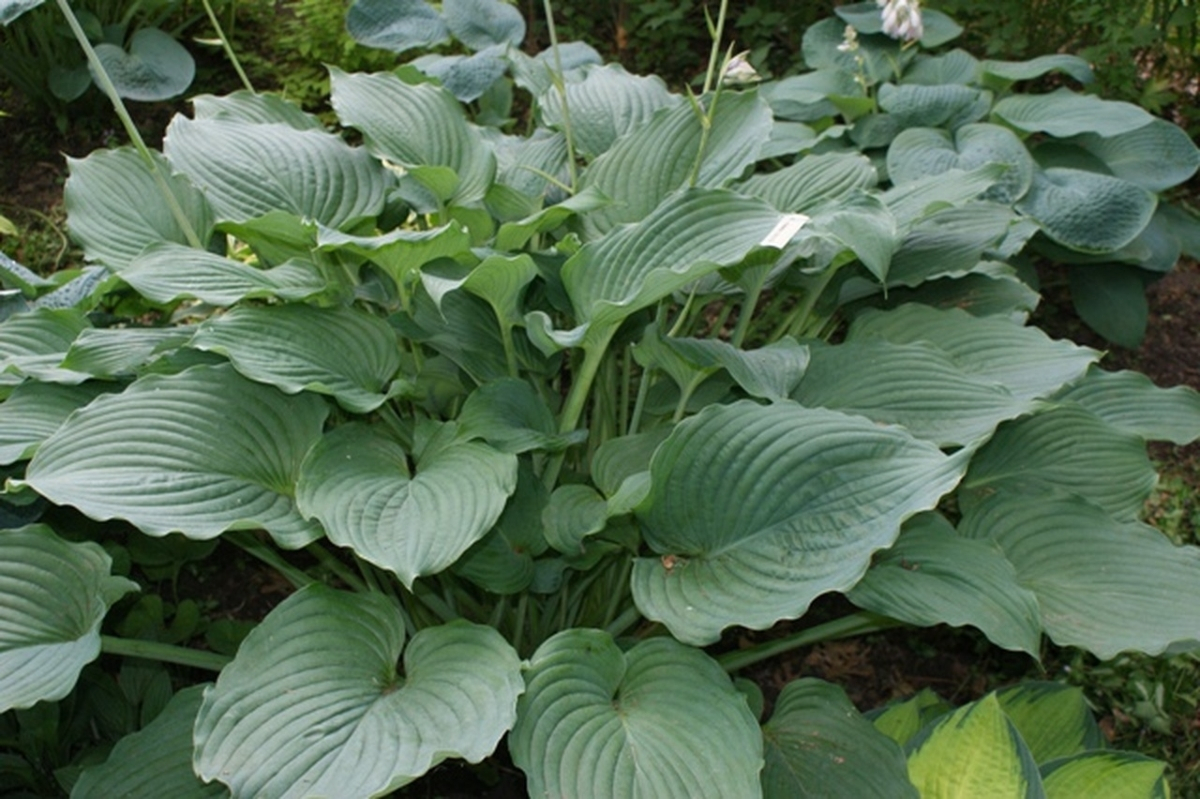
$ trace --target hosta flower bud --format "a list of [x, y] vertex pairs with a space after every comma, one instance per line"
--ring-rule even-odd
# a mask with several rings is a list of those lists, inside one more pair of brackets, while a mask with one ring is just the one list
[[843, 41], [836, 48], [842, 52], [852, 52], [857, 51], [859, 46], [857, 36], [857, 30], [850, 25], [846, 25], [844, 30]]
[[743, 85], [759, 81], [761, 77], [747, 59], [750, 51], [743, 51], [732, 58], [726, 66], [722, 79], [723, 85]]
[[923, 27], [918, 0], [876, 0], [882, 8], [883, 32], [894, 39], [901, 39], [905, 41], [917, 41], [923, 36]]

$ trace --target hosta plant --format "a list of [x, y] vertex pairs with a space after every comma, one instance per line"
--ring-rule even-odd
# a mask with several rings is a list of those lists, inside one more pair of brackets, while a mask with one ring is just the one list
[[[763, 719], [761, 696], [729, 674], [791, 646], [899, 625], [973, 625], [997, 646], [1038, 656], [1043, 637], [1107, 657], [1126, 650], [1158, 653], [1200, 646], [1200, 550], [1177, 546], [1138, 518], [1156, 480], [1144, 443], [1200, 438], [1200, 396], [1099, 367], [1101, 355], [1024, 324], [1038, 297], [1015, 262], [1032, 238], [1059, 234], [1029, 191], [1052, 192], [1057, 213], [1099, 220], [1096, 236], [1132, 224], [1097, 192], [1055, 191], [1057, 172], [1024, 161], [1021, 134], [994, 96], [949, 81], [915, 91], [870, 77], [887, 63], [942, 76], [947, 60], [879, 34], [879, 8], [849, 11], [865, 66], [821, 69], [814, 43], [805, 53], [821, 81], [850, 76], [845, 92], [803, 95], [858, 122], [810, 127], [788, 117], [796, 86], [723, 86], [717, 49], [698, 96], [600, 62], [582, 46], [533, 58], [514, 51], [524, 27], [511, 7], [482, 0], [448, 0], [437, 10], [418, 2], [355, 5], [401, 50], [453, 36], [487, 61], [489, 85], [466, 106], [444, 85], [473, 55], [375, 74], [331, 73], [338, 131], [271, 95], [204, 96], [168, 126], [161, 154], [109, 149], [72, 162], [65, 192], [71, 231], [93, 265], [63, 285], [7, 262], [0, 428], [10, 526], [0, 533], [0, 708], [24, 708], [70, 695], [82, 668], [106, 651], [216, 670], [212, 682], [179, 690], [152, 722], [77, 777], [73, 796], [378, 796], [400, 788], [450, 757], [475, 763], [504, 750], [536, 796], [974, 795], [1097, 796], [1097, 785], [1163, 796], [1162, 763], [1107, 751], [1079, 694], [1050, 685], [1009, 689], [953, 711], [928, 694], [864, 718], [837, 687], [808, 679], [788, 686]], [[297, 588], [250, 632], [233, 657], [114, 635], [105, 612], [138, 585], [116, 575], [102, 535], [68, 525], [79, 514], [154, 538], [223, 539], [270, 563]], [[947, 96], [976, 98], [955, 110], [989, 144], [899, 178], [906, 132], [946, 123]], [[769, 629], [833, 592], [861, 609], [750, 648], [709, 649], [731, 628]], [[1154, 144], [1106, 128], [1096, 146], [1126, 152]], [[527, 91], [531, 116], [516, 125], [502, 98]], [[861, 129], [896, 129], [884, 158]], [[1040, 71], [1041, 63], [1005, 66], [1010, 78]], [[925, 42], [951, 23], [929, 14]]]

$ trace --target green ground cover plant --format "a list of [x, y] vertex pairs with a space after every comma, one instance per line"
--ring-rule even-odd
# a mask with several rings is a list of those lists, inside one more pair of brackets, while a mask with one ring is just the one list
[[[757, 688], [730, 675], [790, 647], [899, 626], [974, 626], [998, 647], [1038, 656], [1043, 638], [1109, 658], [1123, 652], [1178, 653], [1200, 648], [1200, 548], [1178, 545], [1140, 517], [1157, 478], [1145, 442], [1200, 439], [1200, 395], [1099, 366], [1102, 354], [1025, 325], [1038, 298], [1022, 259], [1032, 249], [1076, 264], [1080, 308], [1101, 295], [1128, 334], [1145, 272], [1163, 271], [1196, 245], [1196, 221], [1161, 195], [1196, 172], [1200, 154], [1180, 130], [1136, 107], [1074, 92], [1022, 93], [1020, 83], [1053, 71], [1084, 82], [1087, 63], [1059, 54], [1022, 62], [985, 61], [949, 47], [961, 29], [947, 16], [902, 1], [845, 6], [804, 33], [802, 74], [759, 86], [745, 60], [723, 50], [726, 7], [711, 21], [712, 57], [697, 92], [673, 93], [658, 77], [629, 74], [576, 42], [527, 56], [522, 15], [497, 0], [357, 0], [346, 22], [360, 43], [415, 57], [388, 73], [330, 72], [338, 131], [275, 95], [201, 96], [169, 125], [160, 153], [140, 143], [73, 159], [65, 194], [71, 234], [91, 264], [79, 273], [44, 277], [4, 258], [0, 451], [8, 470], [0, 544], [0, 684], [1, 734], [14, 750], [2, 778], [33, 791], [35, 759], [65, 765], [53, 777], [74, 796], [378, 796], [402, 788], [450, 757], [477, 764], [504, 749], [534, 796], [953, 796], [1097, 796], [1095, 785], [1148, 797], [1169, 795], [1162, 761], [1109, 749], [1077, 688], [1028, 682], [954, 709], [929, 692], [864, 716], [829, 682], [796, 680], [767, 709]], [[296, 588], [252, 630], [201, 630], [196, 602], [137, 601], [128, 563], [169, 576], [222, 540], [271, 565]], [[859, 610], [754, 647], [716, 649], [726, 631], [803, 618], [818, 596], [840, 593]], [[92, 707], [113, 708], [109, 751], [66, 762], [50, 743]], [[99, 654], [128, 656], [116, 686], [93, 677]]]

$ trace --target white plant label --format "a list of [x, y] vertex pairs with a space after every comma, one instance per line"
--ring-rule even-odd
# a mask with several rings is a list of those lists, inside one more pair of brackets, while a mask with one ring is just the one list
[[809, 221], [810, 217], [803, 214], [785, 214], [761, 242], [763, 246], [782, 248], [787, 245], [799, 230]]

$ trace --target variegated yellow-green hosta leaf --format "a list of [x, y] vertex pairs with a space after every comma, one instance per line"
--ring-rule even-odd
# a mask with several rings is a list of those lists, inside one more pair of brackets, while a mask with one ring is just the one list
[[1131, 752], [1105, 751], [1089, 751], [1065, 758], [1057, 759], [1041, 765], [1041, 771], [1047, 799], [1090, 799], [1102, 796], [1106, 799], [1167, 799], [1172, 795], [1164, 773], [1166, 763]]
[[793, 799], [801, 797], [851, 797], [887, 799], [905, 799], [918, 796], [908, 779], [904, 753], [900, 746], [859, 714], [840, 687], [810, 677], [788, 683], [778, 697], [771, 719], [763, 725], [765, 764], [762, 776], [763, 794], [766, 799]]
[[852, 602], [872, 612], [922, 626], [931, 626], [943, 623], [953, 626], [971, 625], [983, 631], [992, 642], [1006, 649], [1024, 651], [1036, 657], [1040, 651], [1042, 621], [1036, 595], [1019, 582], [1017, 572], [1006, 558], [989, 544], [964, 538], [942, 516], [932, 513], [917, 516], [907, 522], [894, 546], [876, 556], [865, 576], [847, 595]]
[[929, 688], [925, 688], [908, 699], [891, 703], [868, 714], [876, 728], [901, 745], [905, 745], [934, 720], [953, 709], [953, 708]]
[[731, 405], [714, 405], [679, 424], [655, 454], [650, 466], [652, 485], [649, 498], [639, 511], [647, 544], [661, 557], [636, 561], [632, 578], [633, 597], [646, 617], [663, 622], [679, 640], [697, 644], [714, 642], [725, 627], [736, 624], [762, 630], [780, 619], [800, 617], [813, 599], [824, 593], [848, 589], [862, 577], [874, 552], [892, 545], [905, 518], [934, 506], [958, 481], [965, 464], [896, 427], [882, 427], [866, 419], [783, 401], [765, 407], [745, 400]]
[[1136, 521], [1118, 521], [1076, 496], [998, 488], [993, 496], [970, 507], [959, 527], [961, 535], [993, 544], [1015, 568], [1018, 582], [1036, 594], [1045, 631], [1059, 645], [1084, 647], [1105, 660], [1130, 649], [1158, 655], [1176, 643], [1193, 646], [1200, 642], [1200, 547], [1175, 545], [1158, 530]]
[[[187, 236], [161, 195], [161, 189], [145, 161], [132, 147], [114, 150], [97, 150], [84, 159], [68, 159], [70, 175], [64, 188], [64, 198], [71, 234], [83, 247], [88, 258], [116, 270], [128, 265], [147, 245], [164, 242], [188, 244]], [[202, 193], [183, 176], [170, 174], [171, 170], [165, 159], [156, 153], [151, 155], [194, 231], [202, 242], [207, 239], [213, 224], [212, 211]]]
[[518, 720], [508, 740], [514, 763], [527, 775], [529, 795], [578, 798], [643, 797], [692, 799], [760, 796], [758, 774], [763, 762], [762, 736], [744, 697], [715, 662], [704, 653], [663, 637], [648, 639], [623, 652], [606, 632], [577, 629], [561, 632], [544, 643], [530, 660], [526, 675], [527, 691], [518, 704]]
[[967, 796], [980, 799], [1041, 799], [1045, 796], [1037, 766], [1016, 728], [1004, 713], [995, 695], [989, 695], [944, 716], [920, 734], [908, 747], [908, 774], [924, 799], [956, 799]]
[[343, 407], [358, 414], [374, 410], [387, 399], [388, 386], [400, 367], [399, 339], [385, 320], [353, 307], [319, 308], [311, 305], [290, 304], [269, 306], [240, 306], [203, 324], [190, 343], [193, 348], [225, 354], [240, 373], [252, 380], [272, 385], [291, 395], [305, 390], [334, 396]]
[[109, 606], [127, 592], [138, 589], [132, 581], [110, 575], [112, 560], [99, 545], [90, 542], [70, 543], [60, 538], [47, 526], [37, 525], [13, 530], [0, 530], [0, 712], [33, 706], [36, 702], [60, 700], [72, 690], [82, 668], [100, 654], [100, 626]]
[[193, 770], [193, 728], [207, 685], [197, 685], [179, 691], [156, 718], [142, 729], [121, 739], [103, 763], [85, 768], [71, 791], [72, 799], [101, 799], [118, 796], [128, 799], [157, 799], [168, 796], [174, 799], [224, 799], [231, 796], [229, 789], [221, 782], [203, 783]]
[[1017, 728], [1036, 762], [1042, 764], [1054, 759], [1076, 755], [1085, 751], [1105, 748], [1106, 740], [1094, 717], [1082, 690], [1076, 687], [1047, 681], [1031, 681], [1000, 690], [995, 693], [1005, 713]]
[[422, 630], [405, 646], [404, 623], [392, 602], [380, 594], [348, 594], [316, 584], [299, 591], [274, 609], [242, 644], [235, 659], [206, 692], [195, 724], [195, 770], [206, 780], [221, 780], [238, 796], [270, 796], [285, 799], [314, 796], [381, 796], [411, 781], [450, 756], [477, 762], [490, 755], [515, 719], [517, 699], [523, 688], [517, 654], [494, 629], [461, 621]]
[[318, 527], [303, 520], [295, 510], [292, 494], [302, 457], [319, 436], [328, 408], [313, 394], [288, 397], [274, 388], [245, 380], [227, 365], [195, 367], [174, 375], [141, 378], [122, 393], [103, 396], [70, 417], [39, 449], [29, 466], [24, 483], [56, 503], [71, 505], [95, 519], [125, 519], [152, 536], [177, 531], [196, 539], [212, 538], [229, 529], [265, 527], [283, 546], [300, 547], [321, 535]]
[[492, 528], [516, 486], [517, 458], [480, 442], [453, 442], [422, 455], [414, 476], [410, 475], [406, 453], [400, 445], [363, 424], [350, 424], [331, 431], [314, 447], [305, 462], [297, 488], [297, 502], [304, 515], [321, 520], [331, 541], [354, 550], [360, 556], [395, 573], [410, 587], [415, 578], [445, 570]]

